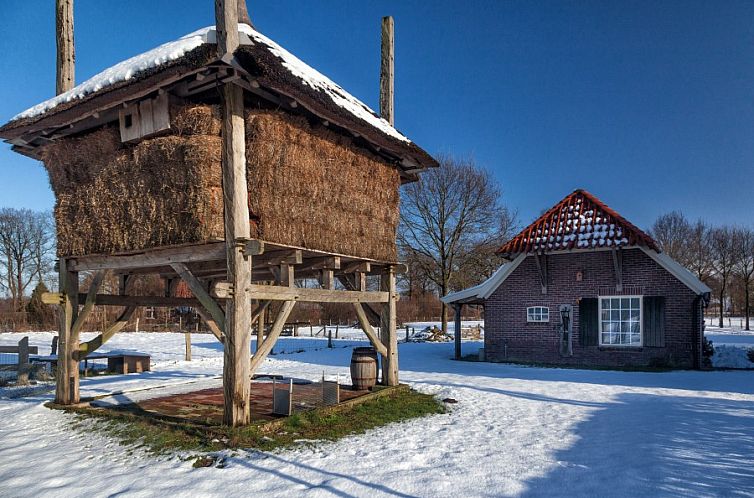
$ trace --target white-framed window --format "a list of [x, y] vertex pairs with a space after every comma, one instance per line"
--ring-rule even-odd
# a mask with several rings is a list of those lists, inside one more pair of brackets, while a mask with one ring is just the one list
[[527, 322], [534, 322], [536, 323], [549, 322], [549, 308], [544, 306], [533, 306], [531, 307], [527, 307]]
[[642, 346], [642, 296], [601, 296], [599, 300], [600, 346]]
[[155, 319], [155, 308], [153, 307], [146, 307], [145, 310], [145, 319], [151, 319], [151, 320]]

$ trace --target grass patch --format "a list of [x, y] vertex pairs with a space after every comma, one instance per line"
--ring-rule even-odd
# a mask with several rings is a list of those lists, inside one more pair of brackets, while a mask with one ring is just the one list
[[350, 406], [341, 406], [309, 411], [269, 423], [261, 422], [238, 428], [223, 426], [211, 426], [183, 421], [174, 417], [168, 418], [140, 410], [137, 405], [120, 408], [65, 407], [65, 410], [75, 413], [80, 419], [82, 429], [99, 432], [114, 438], [124, 445], [142, 448], [154, 454], [165, 454], [178, 451], [189, 452], [209, 452], [232, 448], [246, 448], [266, 451], [319, 441], [333, 441], [391, 423], [434, 414], [446, 413], [445, 406], [433, 396], [406, 389], [400, 389], [392, 393]]

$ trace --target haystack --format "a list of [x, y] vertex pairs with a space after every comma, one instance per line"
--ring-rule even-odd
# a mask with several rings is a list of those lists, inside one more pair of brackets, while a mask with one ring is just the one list
[[[207, 242], [222, 239], [224, 234], [220, 160], [221, 150], [219, 111], [217, 106], [191, 104], [172, 107], [171, 133], [132, 144], [121, 144], [116, 129], [107, 127], [75, 137], [61, 139], [45, 147], [42, 154], [57, 201], [55, 212], [58, 229], [58, 252], [61, 257], [140, 250], [178, 244]], [[369, 152], [354, 146], [353, 141], [320, 125], [313, 127], [305, 119], [274, 111], [254, 110], [247, 112], [247, 166], [252, 237], [276, 243], [385, 261], [396, 261], [395, 234], [397, 229], [400, 176], [396, 168]]]

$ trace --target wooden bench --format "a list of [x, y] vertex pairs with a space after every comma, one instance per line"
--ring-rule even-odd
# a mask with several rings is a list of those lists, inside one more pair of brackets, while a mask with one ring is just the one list
[[[88, 367], [88, 360], [107, 359], [107, 371], [109, 372], [122, 374], [135, 373], [150, 371], [151, 367], [151, 356], [145, 353], [112, 351], [105, 353], [92, 353], [83, 358], [85, 371]], [[49, 363], [54, 367], [57, 363], [57, 355], [51, 355], [49, 356], [41, 356], [30, 359], [33, 362], [40, 362]]]

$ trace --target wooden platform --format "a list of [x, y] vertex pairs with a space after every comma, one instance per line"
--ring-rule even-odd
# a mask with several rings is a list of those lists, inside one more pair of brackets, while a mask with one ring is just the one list
[[[223, 388], [214, 388], [191, 392], [150, 399], [137, 403], [138, 409], [156, 415], [182, 419], [192, 422], [210, 425], [218, 425], [223, 423]], [[281, 417], [272, 414], [272, 382], [252, 382], [251, 395], [251, 406], [252, 420], [273, 420]], [[321, 384], [315, 384], [294, 385], [293, 408], [294, 413], [310, 410], [318, 407], [317, 401], [321, 396]], [[357, 391], [351, 390], [349, 386], [341, 386], [340, 395], [341, 403], [369, 394], [367, 390]], [[283, 384], [278, 384], [279, 389], [283, 388]]]

